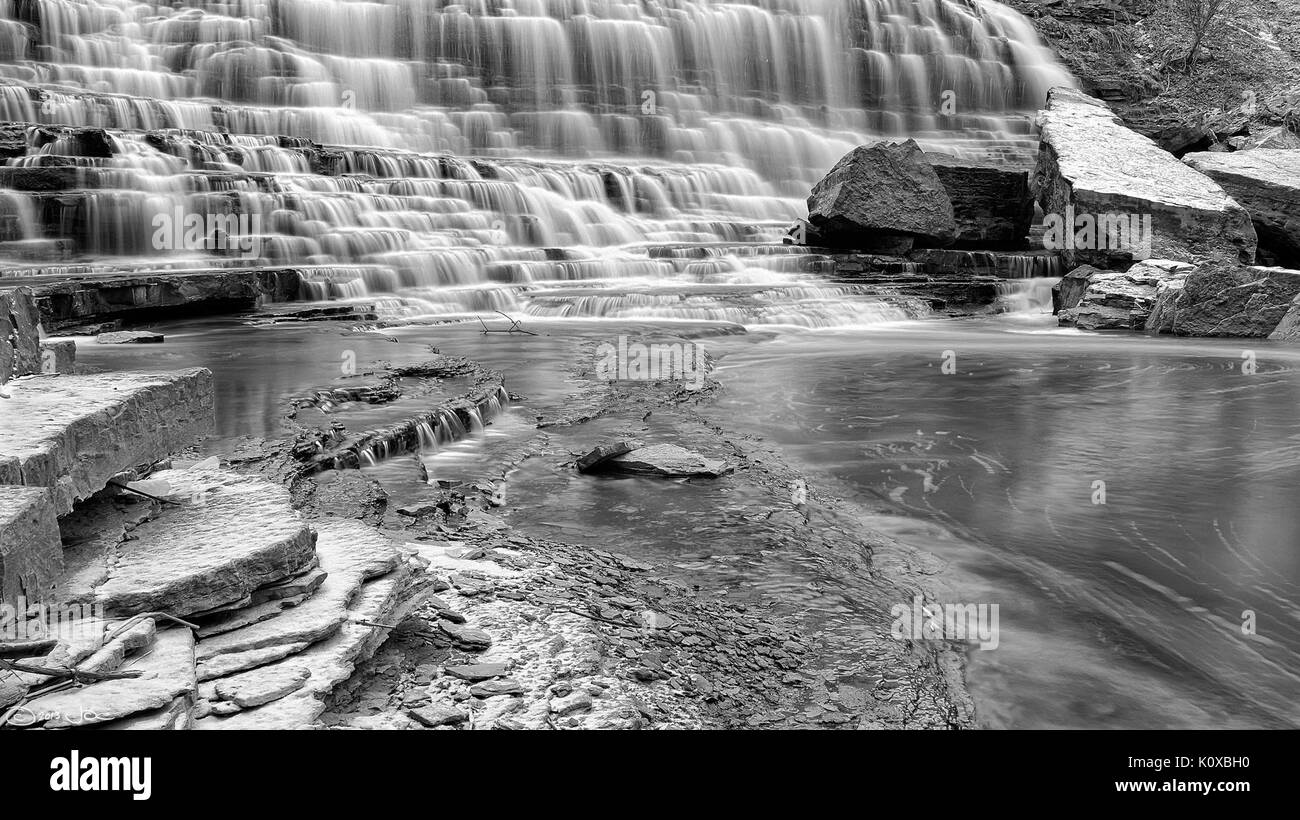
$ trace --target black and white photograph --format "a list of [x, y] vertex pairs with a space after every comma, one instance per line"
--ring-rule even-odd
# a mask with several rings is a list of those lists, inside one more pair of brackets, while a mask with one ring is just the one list
[[[275, 757], [248, 733], [274, 731], [295, 749], [508, 750], [538, 731], [691, 732], [743, 745], [779, 734], [812, 750], [846, 729], [954, 750], [945, 737], [1018, 737], [1023, 758], [1099, 735], [1111, 751], [1087, 790], [1185, 792], [1221, 808], [1252, 790], [1250, 755], [1234, 730], [1300, 730], [1300, 1], [1260, 0], [0, 0], [0, 755], [38, 748], [32, 791], [53, 811], [62, 792], [117, 792], [141, 802], [180, 755], [230, 748]], [[1159, 731], [1163, 752], [1123, 738]], [[109, 757], [128, 737], [143, 757]]]

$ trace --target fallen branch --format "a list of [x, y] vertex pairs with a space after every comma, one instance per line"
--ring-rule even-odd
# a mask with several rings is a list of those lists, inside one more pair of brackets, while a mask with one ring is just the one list
[[483, 334], [492, 333], [522, 333], [534, 336], [539, 336], [540, 334], [523, 329], [520, 325], [521, 320], [517, 320], [500, 311], [494, 311], [511, 322], [511, 326], [505, 330], [497, 329], [490, 329], [483, 320], [482, 317], [478, 317], [483, 329]]
[[58, 680], [67, 679], [80, 684], [86, 684], [118, 679], [136, 678], [142, 675], [142, 671], [110, 672], [93, 672], [64, 667], [48, 667], [19, 663], [0, 659], [0, 669], [50, 677]]

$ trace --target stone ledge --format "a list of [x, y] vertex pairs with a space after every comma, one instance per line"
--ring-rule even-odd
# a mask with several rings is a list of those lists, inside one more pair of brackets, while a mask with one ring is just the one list
[[52, 488], [55, 510], [60, 516], [71, 511], [74, 503], [100, 491], [113, 476], [136, 465], [150, 463], [191, 445], [197, 437], [210, 433], [215, 424], [212, 373], [205, 368], [156, 374], [118, 373], [71, 376], [31, 376], [6, 384], [11, 397], [4, 400], [5, 423], [0, 426], [0, 484]]

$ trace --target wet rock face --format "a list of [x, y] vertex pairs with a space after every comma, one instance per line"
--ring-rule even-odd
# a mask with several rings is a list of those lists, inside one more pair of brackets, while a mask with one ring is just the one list
[[73, 278], [40, 287], [36, 293], [37, 302], [47, 330], [118, 320], [145, 321], [150, 319], [248, 310], [263, 302], [290, 301], [298, 297], [300, 277], [295, 269], [269, 269], [238, 271], [212, 269], [194, 273]]
[[32, 292], [26, 288], [0, 290], [0, 385], [19, 376], [41, 372], [41, 359], [39, 335], [39, 317]]
[[1059, 323], [1063, 326], [1073, 326], [1087, 330], [1144, 330], [1155, 304], [1158, 286], [1165, 281], [1184, 278], [1194, 269], [1194, 265], [1168, 260], [1150, 260], [1134, 266], [1125, 272], [1100, 270], [1086, 266], [1071, 272], [1060, 284], [1060, 300]]
[[1146, 330], [1154, 332], [1169, 332], [1183, 336], [1203, 336], [1264, 338], [1280, 330], [1283, 338], [1290, 333], [1282, 323], [1293, 308], [1293, 302], [1300, 293], [1300, 271], [1207, 262], [1188, 274], [1181, 287], [1164, 286], [1159, 289]]
[[1074, 232], [1068, 217], [1098, 219], [1103, 216], [1150, 217], [1150, 230], [1144, 228], [1120, 241], [1102, 240], [1106, 232], [1097, 230], [1092, 239], [1063, 249], [1068, 264], [1094, 264], [1101, 266], [1147, 258], [1163, 258], [1189, 261], [1195, 257], [1252, 264], [1258, 241], [1248, 213], [1213, 180], [1176, 159], [1147, 138], [1127, 128], [1105, 104], [1071, 89], [1057, 88], [1051, 91], [1046, 109], [1040, 112], [1041, 148], [1033, 182], [1037, 199], [1045, 214], [1066, 220], [1066, 230]]
[[990, 162], [963, 159], [940, 153], [926, 153], [925, 157], [933, 168], [951, 200], [956, 227], [956, 236], [952, 247], [1005, 250], [1025, 247], [1033, 215], [1033, 199], [1029, 189], [1029, 170], [1002, 168]]
[[1258, 235], [1260, 256], [1270, 255], [1273, 262], [1290, 267], [1300, 267], [1300, 151], [1260, 149], [1232, 153], [1210, 152], [1189, 154], [1183, 159], [1186, 164], [1216, 181], [1247, 210]]
[[882, 142], [857, 148], [843, 157], [813, 189], [808, 199], [809, 221], [815, 236], [808, 239], [810, 244], [889, 252], [905, 252], [915, 244], [945, 246], [951, 244], [957, 234], [952, 202], [938, 176], [914, 140], [901, 143]]

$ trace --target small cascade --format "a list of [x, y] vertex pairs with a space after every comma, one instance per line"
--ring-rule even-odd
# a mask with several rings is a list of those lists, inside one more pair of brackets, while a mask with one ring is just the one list
[[1053, 312], [1053, 300], [1052, 295], [1053, 287], [1060, 281], [1060, 277], [1037, 277], [1016, 279], [998, 283], [998, 304], [1002, 312], [1019, 316], [1032, 317], [1050, 316]]

